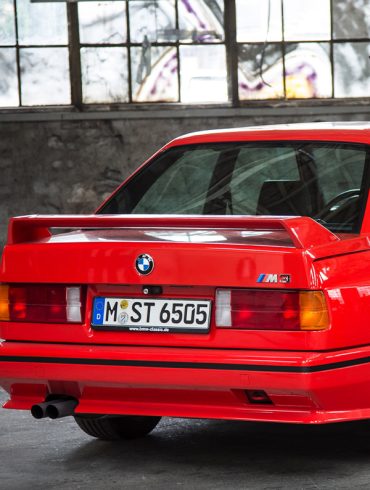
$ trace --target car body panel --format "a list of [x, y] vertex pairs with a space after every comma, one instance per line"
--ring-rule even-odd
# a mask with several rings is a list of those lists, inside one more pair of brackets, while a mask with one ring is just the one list
[[[0, 349], [0, 362], [4, 388], [11, 392], [11, 399], [5, 404], [5, 408], [29, 410], [33, 404], [42, 402], [49, 393], [72, 396], [80, 401], [75, 413], [91, 413], [153, 415], [161, 415], [181, 417], [198, 417], [315, 424], [320, 423], [353, 420], [370, 417], [370, 394], [367, 388], [370, 374], [370, 347], [326, 353], [312, 353], [271, 351], [199, 349], [101, 346], [90, 347], [77, 345], [65, 346], [58, 344], [27, 344], [7, 342]], [[262, 405], [250, 403], [245, 390], [260, 390], [262, 387], [269, 396], [273, 404]]]
[[[370, 417], [370, 334], [368, 313], [370, 306], [370, 203], [364, 199], [362, 224], [358, 233], [334, 233], [309, 217], [142, 215], [28, 216], [12, 218], [0, 268], [0, 282], [7, 284], [56, 284], [81, 285], [86, 295], [85, 315], [81, 324], [58, 324], [0, 321], [0, 332], [0, 385], [10, 393], [6, 408], [27, 409], [51, 395], [72, 396], [80, 401], [75, 413], [160, 415], [301, 423], [324, 423]], [[328, 328], [318, 331], [244, 330], [215, 327], [215, 295], [219, 288], [290, 291], [322, 291], [328, 308], [330, 323]], [[212, 303], [210, 331], [203, 333], [150, 333], [100, 329], [92, 326], [92, 305], [95, 297], [142, 298], [146, 287], [161, 286], [160, 298], [206, 300]], [[235, 129], [191, 134], [173, 140], [156, 154], [183, 145], [248, 141], [331, 141], [370, 144], [370, 124], [348, 123]], [[150, 275], [140, 275], [134, 265], [141, 254], [149, 254], [156, 264]], [[263, 390], [271, 401], [265, 405], [251, 402], [246, 393], [251, 390]], [[273, 281], [264, 282], [259, 278], [272, 275]], [[141, 166], [122, 186], [140, 172]]]

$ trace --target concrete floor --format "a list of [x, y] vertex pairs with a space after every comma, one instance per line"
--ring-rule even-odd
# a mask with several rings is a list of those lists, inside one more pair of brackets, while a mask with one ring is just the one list
[[[370, 488], [370, 426], [365, 423], [311, 427], [203, 420], [163, 419], [152, 435], [140, 440], [122, 443], [111, 443], [94, 440], [78, 429], [72, 418], [57, 420], [34, 420], [29, 413], [0, 410], [0, 490], [44, 489], [166, 489], [272, 489], [288, 488], [297, 489], [331, 489]], [[0, 403], [6, 400], [5, 392], [0, 392]]]

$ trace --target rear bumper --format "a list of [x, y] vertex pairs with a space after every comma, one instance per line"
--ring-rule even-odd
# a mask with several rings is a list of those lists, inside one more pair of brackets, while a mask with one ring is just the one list
[[[261, 351], [170, 348], [44, 344], [13, 342], [2, 342], [0, 346], [0, 385], [11, 395], [4, 408], [28, 409], [34, 404], [44, 400], [48, 394], [68, 395], [76, 398], [80, 401], [75, 413], [98, 413], [155, 415], [301, 423], [321, 423], [370, 418], [370, 346], [348, 350], [322, 353], [308, 352]], [[247, 399], [246, 390], [264, 390], [270, 398], [272, 404], [254, 404]]]

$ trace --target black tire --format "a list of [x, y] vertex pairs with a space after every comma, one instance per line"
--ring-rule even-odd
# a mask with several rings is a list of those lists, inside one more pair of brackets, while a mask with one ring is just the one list
[[95, 415], [76, 415], [74, 418], [79, 427], [86, 433], [91, 436], [103, 440], [109, 440], [132, 439], [143, 437], [150, 433], [157, 425], [162, 417], [148, 416], [133, 416], [129, 415], [125, 416]]

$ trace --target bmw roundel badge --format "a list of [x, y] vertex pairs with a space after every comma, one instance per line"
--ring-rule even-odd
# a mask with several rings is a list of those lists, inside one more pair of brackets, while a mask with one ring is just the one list
[[151, 273], [154, 267], [154, 262], [151, 256], [147, 254], [142, 254], [137, 257], [135, 264], [137, 272], [142, 275], [147, 275]]

